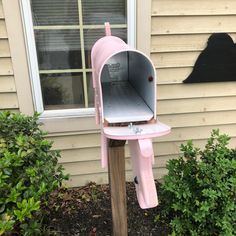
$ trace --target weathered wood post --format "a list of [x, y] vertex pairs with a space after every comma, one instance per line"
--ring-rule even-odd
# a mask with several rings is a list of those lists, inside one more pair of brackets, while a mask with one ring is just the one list
[[124, 149], [125, 141], [113, 140], [109, 140], [108, 161], [108, 169], [109, 179], [111, 198], [112, 216], [113, 236], [128, 236], [127, 221], [127, 211], [126, 194], [126, 190], [125, 167], [125, 151]]

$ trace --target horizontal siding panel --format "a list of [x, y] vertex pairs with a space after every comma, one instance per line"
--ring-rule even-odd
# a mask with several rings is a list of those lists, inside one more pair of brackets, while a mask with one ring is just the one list
[[70, 179], [65, 183], [70, 187], [84, 186], [90, 182], [96, 182], [98, 184], [108, 184], [108, 174], [106, 173], [95, 173], [91, 175], [78, 175], [70, 176]]
[[[61, 152], [61, 156], [62, 156], [59, 160], [60, 163], [66, 163], [92, 161], [99, 161], [99, 163], [101, 158], [100, 151], [100, 147], [96, 147], [92, 148], [76, 149], [66, 150], [62, 150]], [[179, 153], [178, 151], [178, 147], [173, 144], [172, 142], [166, 143], [159, 143], [157, 142], [152, 144], [155, 152], [156, 157], [157, 156], [169, 154], [173, 154], [173, 153], [169, 151], [170, 150], [175, 150], [175, 152], [174, 153]], [[127, 144], [126, 143], [125, 150], [125, 157], [129, 159], [130, 155], [129, 149]], [[155, 151], [158, 150], [158, 152]]]
[[[152, 53], [157, 52], [177, 52], [196, 51], [200, 51], [204, 49], [207, 45], [208, 38], [209, 38], [211, 34], [187, 34], [183, 35], [153, 35], [151, 38], [151, 51]], [[230, 33], [232, 34], [229, 34], [234, 41], [236, 41], [236, 34], [234, 33]]]
[[6, 20], [0, 19], [0, 38], [7, 38], [7, 33], [6, 28], [5, 21]]
[[16, 90], [14, 78], [13, 76], [0, 76], [0, 92], [16, 92]]
[[[91, 160], [96, 160], [96, 158], [100, 157], [100, 132], [99, 132], [95, 134], [82, 134], [74, 135], [56, 136], [52, 137], [48, 136], [47, 139], [53, 141], [53, 150], [62, 150], [62, 155], [65, 155], [62, 161], [62, 162], [66, 162], [68, 160], [68, 162], [75, 161], [73, 160], [79, 161], [79, 160], [83, 161], [88, 160], [88, 158]], [[67, 159], [70, 155], [72, 159]], [[86, 154], [87, 152], [88, 156], [87, 158]]]
[[163, 17], [152, 17], [152, 35], [175, 34], [187, 34], [204, 33], [227, 32], [236, 32], [236, 26], [234, 22], [236, 22], [236, 15], [234, 16], [185, 16], [181, 17], [177, 16]]
[[20, 113], [20, 110], [19, 109], [9, 108], [5, 110], [10, 111], [16, 113]]
[[170, 84], [181, 83], [189, 76], [193, 69], [192, 67], [181, 67], [177, 68], [160, 68], [156, 70], [157, 78], [157, 84]]
[[[63, 156], [59, 159], [59, 163], [71, 163], [87, 161], [99, 161], [99, 163], [101, 158], [100, 153], [100, 147], [96, 147], [92, 148], [86, 148], [78, 149], [62, 150], [61, 152], [61, 156]], [[153, 144], [153, 148], [156, 158], [157, 156], [156, 162], [160, 156], [175, 155], [181, 154], [180, 153], [180, 145], [186, 141], [172, 141], [170, 142], [154, 142]], [[205, 139], [203, 140], [194, 140], [194, 145], [199, 148], [203, 149], [206, 144], [206, 140]], [[125, 157], [128, 158], [130, 157], [129, 149], [127, 144], [126, 143], [125, 150]], [[230, 147], [236, 147], [232, 145], [236, 143], [236, 138], [232, 138]]]
[[[59, 159], [59, 163], [66, 163], [90, 161], [99, 161], [99, 163], [101, 158], [100, 151], [100, 147], [96, 147], [92, 148], [75, 149], [67, 150], [62, 150], [61, 152], [61, 156], [63, 156]], [[179, 148], [176, 143], [170, 142], [165, 143], [161, 143], [155, 142], [157, 143], [153, 143], [153, 145], [154, 151], [156, 156], [165, 155], [178, 154], [179, 152]], [[125, 157], [128, 158], [130, 157], [130, 153], [129, 151], [128, 144], [126, 144], [125, 149]]]
[[59, 160], [60, 163], [67, 163], [72, 162], [87, 161], [100, 160], [100, 147], [93, 147], [89, 148], [72, 149], [62, 150], [61, 153], [61, 157]]
[[[98, 173], [102, 173], [107, 172], [107, 168], [102, 168], [101, 165], [100, 161], [86, 161], [84, 162], [68, 163], [64, 163], [63, 166], [65, 168], [65, 172], [68, 173], [70, 173], [72, 175], [80, 175]], [[126, 159], [126, 170], [130, 170], [131, 169], [130, 164], [130, 160], [128, 159]]]
[[0, 57], [10, 57], [10, 51], [9, 44], [7, 39], [0, 39]]
[[54, 141], [53, 148], [56, 149], [67, 149], [82, 148], [95, 147], [100, 146], [100, 134], [98, 133], [94, 134], [85, 134], [66, 136], [62, 136], [50, 137], [50, 136], [47, 138], [53, 141]]
[[230, 96], [234, 96], [236, 95], [235, 82], [231, 82], [217, 83], [212, 82], [210, 83], [201, 83], [185, 84], [181, 84], [161, 85], [157, 86], [157, 96], [159, 100], [172, 99], [193, 98], [201, 97], [202, 98], [209, 97]]
[[[174, 114], [192, 112], [196, 112], [222, 110], [236, 110], [236, 97], [232, 100], [231, 98], [231, 107], [227, 106], [226, 100], [221, 98], [219, 99], [215, 98], [211, 100], [207, 99], [190, 99], [190, 103], [188, 105], [188, 99], [185, 100], [177, 100], [176, 104], [173, 100], [168, 101], [171, 103], [166, 106], [162, 107], [164, 101], [158, 102], [158, 114]], [[100, 133], [95, 133], [93, 134], [88, 134], [72, 135], [49, 137], [47, 138], [54, 141], [53, 147], [54, 149], [67, 150], [83, 148], [91, 148], [100, 147]], [[181, 106], [181, 101], [182, 101], [184, 106]], [[86, 151], [83, 151], [85, 156]], [[160, 117], [160, 121], [162, 121], [161, 116]], [[172, 110], [170, 105], [172, 105]], [[95, 151], [91, 153], [95, 153]]]
[[236, 110], [234, 111], [213, 112], [207, 112], [188, 114], [179, 114], [167, 115], [159, 116], [159, 118], [162, 122], [167, 124], [174, 128], [189, 127], [206, 126], [213, 125], [234, 124], [236, 124]]
[[[98, 173], [102, 173], [107, 172], [107, 168], [102, 168], [101, 165], [100, 161], [85, 161], [85, 162], [65, 163], [63, 165], [65, 169], [65, 172], [69, 173], [72, 175], [77, 175]], [[173, 158], [177, 158], [178, 157], [174, 155], [170, 156], [172, 155], [168, 156], [163, 156], [155, 157], [155, 163], [153, 166], [154, 170], [156, 168], [164, 168], [166, 164], [167, 161]], [[126, 158], [125, 161], [125, 167], [127, 171], [131, 171], [132, 169], [131, 159], [130, 158]]]
[[161, 53], [157, 53], [151, 54], [151, 58], [156, 68], [160, 68], [183, 67], [193, 67], [200, 53], [200, 51], [195, 51], [197, 52], [177, 52]]
[[198, 51], [202, 50], [206, 46], [208, 38], [209, 38], [210, 34], [204, 34], [200, 35], [153, 35], [151, 38], [151, 52], [172, 52], [191, 51]]
[[68, 163], [64, 163], [63, 166], [65, 168], [65, 172], [68, 173], [70, 173], [70, 175], [82, 175], [98, 173], [102, 173], [107, 172], [107, 169], [103, 169], [99, 161], [87, 161], [89, 162], [84, 162]]
[[0, 0], [0, 19], [3, 19], [4, 17], [3, 9], [2, 0]]
[[[198, 132], [198, 128], [196, 128], [196, 127], [192, 129], [188, 128], [187, 127], [185, 132], [183, 128], [183, 132], [176, 133], [175, 129], [173, 129], [171, 134], [168, 135], [168, 141], [162, 142], [162, 139], [166, 138], [165, 137], [165, 136], [162, 137], [158, 145], [154, 145], [154, 150], [156, 157], [156, 162], [158, 162], [158, 158], [162, 159], [166, 158], [166, 161], [173, 158], [178, 158], [182, 153], [180, 149], [181, 144], [187, 144], [187, 140], [192, 140], [195, 147], [199, 148], [202, 150], [204, 150], [207, 143], [208, 138], [210, 138], [211, 133], [213, 129], [215, 129], [219, 128], [220, 132], [220, 134], [225, 134], [229, 136], [230, 136], [230, 138], [228, 146], [230, 148], [235, 149], [236, 145], [236, 126], [232, 124], [232, 130], [230, 130], [230, 126], [226, 127], [228, 126], [220, 125], [222, 126], [212, 126], [205, 129], [205, 128], [200, 127], [201, 131], [203, 131], [203, 133]], [[182, 140], [170, 140], [172, 139], [171, 135], [174, 136], [181, 137]], [[159, 149], [156, 149], [161, 146], [159, 145], [167, 145], [166, 148], [158, 152]], [[166, 163], [165, 163], [161, 161], [162, 164], [160, 164], [161, 167], [165, 167]], [[182, 138], [183, 136], [184, 134], [187, 138]], [[195, 133], [197, 134], [191, 134], [191, 132]], [[202, 138], [200, 138], [204, 136], [206, 137]], [[168, 150], [167, 147], [171, 149]]]
[[73, 118], [75, 117], [59, 118], [49, 119], [45, 118], [41, 118], [40, 121], [44, 124], [42, 127], [43, 129], [47, 131], [51, 134], [61, 132], [74, 132], [78, 131], [82, 132], [96, 130], [100, 129], [100, 127], [99, 126], [95, 124], [95, 117], [93, 116], [91, 117], [83, 117], [77, 118], [79, 117]]
[[[101, 184], [108, 183], [108, 176], [107, 169], [102, 169], [99, 160], [92, 162], [83, 162], [79, 163], [77, 162], [66, 164], [65, 162], [63, 165], [65, 168], [67, 173], [71, 173], [70, 180], [68, 183], [71, 186], [77, 186], [84, 185], [91, 181]], [[182, 142], [165, 142], [167, 143], [154, 144], [154, 149], [155, 153], [159, 151], [158, 155], [155, 159], [155, 164], [153, 168], [153, 171], [155, 179], [161, 179], [166, 173], [167, 175], [167, 170], [164, 168], [168, 160], [175, 158], [178, 158], [179, 154], [179, 147]], [[130, 161], [128, 158], [126, 161], [126, 181], [133, 181], [133, 175], [131, 169]], [[206, 145], [206, 140], [194, 140], [194, 146], [202, 148]], [[236, 139], [234, 137], [231, 141], [231, 147], [235, 146]], [[163, 154], [160, 149], [163, 145], [167, 145]], [[171, 147], [171, 150], [166, 149]]]
[[[98, 161], [100, 163], [101, 156], [100, 155], [100, 148], [98, 147], [94, 147], [96, 148], [84, 149], [83, 149], [61, 150], [61, 156], [63, 156], [59, 159], [59, 163], [64, 164], [82, 162], [94, 161]], [[179, 147], [181, 143], [182, 142], [168, 142], [162, 143], [157, 142], [153, 143], [153, 149], [158, 162], [158, 157], [175, 154], [179, 154], [180, 152]], [[125, 156], [126, 158], [130, 158], [130, 153], [129, 149], [128, 144], [126, 144], [125, 149]], [[196, 140], [197, 144], [198, 143], [202, 141]]]
[[[70, 187], [82, 186], [85, 185], [90, 182], [95, 182], [98, 184], [107, 184], [108, 182], [108, 173], [92, 173], [94, 174], [84, 175], [74, 175], [70, 176], [70, 180], [67, 182]], [[164, 177], [163, 176], [167, 174], [167, 170], [164, 168], [153, 169], [154, 178], [156, 179], [160, 179]], [[126, 181], [134, 182], [133, 181], [133, 175], [132, 171], [127, 171], [126, 174]]]
[[13, 68], [11, 58], [0, 58], [0, 75], [13, 75]]
[[[69, 180], [68, 182], [69, 186], [73, 187], [76, 186], [84, 185], [90, 182], [91, 181], [95, 182], [99, 184], [107, 184], [108, 182], [108, 174], [106, 173], [97, 173], [99, 174], [87, 175], [81, 175], [71, 176], [70, 182]], [[154, 178], [157, 179], [162, 179], [165, 174], [166, 176], [167, 170], [163, 168], [157, 168], [159, 169], [154, 169]], [[127, 171], [126, 174], [126, 181], [133, 182], [133, 176], [132, 171]]]
[[189, 1], [183, 0], [153, 0], [152, 3], [152, 15], [179, 15], [177, 16], [186, 15], [225, 15], [236, 14], [236, 1], [234, 0], [203, 0], [205, 1], [193, 0]]
[[204, 126], [194, 127], [190, 127], [182, 128], [184, 127], [178, 128], [173, 128], [170, 134], [157, 138], [154, 139], [154, 142], [158, 141], [161, 142], [166, 142], [175, 141], [173, 142], [179, 141], [183, 141], [191, 139], [194, 140], [199, 140], [206, 139], [209, 137], [212, 130], [213, 129], [219, 128], [221, 133], [225, 133], [234, 138], [236, 137], [236, 124], [232, 124], [230, 125], [220, 125]]
[[16, 93], [0, 93], [0, 109], [13, 109], [18, 108], [18, 102]]
[[236, 96], [234, 97], [224, 97], [202, 98], [196, 98], [172, 100], [164, 100], [157, 102], [157, 113], [158, 115], [165, 114], [171, 114], [192, 113], [198, 112], [213, 111], [219, 111], [236, 110]]
[[[62, 156], [59, 160], [60, 163], [82, 162], [87, 161], [99, 161], [99, 163], [101, 158], [100, 151], [100, 147], [94, 147], [92, 148], [73, 149], [63, 150], [61, 152], [61, 156]], [[154, 151], [156, 156], [171, 154], [175, 154], [179, 153], [179, 148], [176, 143], [170, 142], [165, 143], [161, 143], [155, 142], [157, 143], [153, 143], [153, 145]], [[128, 144], [126, 144], [125, 147], [125, 157], [129, 159], [130, 155]]]
[[[185, 140], [179, 141], [161, 142], [157, 142], [153, 143], [153, 148], [154, 152], [157, 157], [156, 161], [158, 162], [159, 155], [163, 159], [165, 155], [167, 159], [171, 159], [167, 156], [177, 156], [181, 154], [180, 148], [181, 144], [186, 144], [187, 140], [189, 140], [192, 138], [190, 137], [189, 137]], [[194, 146], [200, 148], [202, 151], [207, 143], [207, 139], [210, 135], [204, 139], [194, 140], [193, 142]], [[235, 148], [236, 142], [236, 137], [232, 137], [234, 138], [231, 138], [229, 145], [230, 148]]]

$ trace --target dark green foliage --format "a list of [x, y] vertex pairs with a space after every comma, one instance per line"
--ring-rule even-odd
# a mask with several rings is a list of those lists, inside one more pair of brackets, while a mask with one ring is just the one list
[[213, 130], [210, 138], [209, 138], [204, 150], [202, 151], [194, 147], [192, 141], [188, 141], [186, 145], [181, 145], [181, 150], [183, 154], [179, 159], [171, 160], [167, 164], [168, 171], [168, 175], [164, 177], [164, 184], [162, 185], [160, 199], [164, 208], [163, 214], [171, 220], [170, 224], [173, 232], [172, 235], [185, 236], [185, 235], [200, 236], [229, 236], [236, 235], [236, 150], [228, 148], [229, 137], [226, 135], [220, 135], [218, 130]]
[[51, 151], [52, 143], [45, 139], [45, 133], [39, 129], [38, 114], [31, 116], [26, 116], [16, 113], [4, 112], [0, 112], [0, 235], [8, 232], [21, 231], [22, 235], [40, 235], [40, 222], [42, 218], [40, 207], [47, 203], [47, 199], [50, 193], [61, 185], [62, 181], [68, 177], [63, 174], [63, 167], [56, 165], [60, 156], [59, 151]]

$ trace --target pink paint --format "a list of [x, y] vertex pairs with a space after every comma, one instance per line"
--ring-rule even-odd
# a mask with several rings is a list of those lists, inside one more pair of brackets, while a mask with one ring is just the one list
[[[121, 140], [128, 140], [131, 156], [137, 196], [139, 204], [141, 208], [148, 208], [155, 207], [158, 203], [156, 189], [152, 171], [152, 166], [154, 163], [154, 156], [152, 142], [152, 138], [158, 137], [170, 133], [170, 127], [156, 120], [156, 74], [154, 65], [148, 57], [141, 52], [131, 48], [118, 37], [111, 36], [111, 32], [109, 23], [105, 23], [105, 32], [106, 36], [98, 40], [93, 46], [91, 56], [92, 62], [93, 85], [95, 93], [95, 97], [96, 123], [101, 125], [101, 163], [103, 168], [107, 168], [108, 152], [108, 139]], [[132, 123], [139, 122], [136, 124]]]
[[133, 173], [136, 181], [135, 182], [136, 192], [139, 204], [142, 209], [151, 208], [155, 207], [158, 205], [158, 201], [155, 183], [154, 180], [152, 170], [152, 164], [154, 157], [154, 155], [152, 145], [152, 141], [149, 139], [141, 139], [139, 140], [131, 140], [128, 142], [131, 154], [131, 157], [133, 169]]

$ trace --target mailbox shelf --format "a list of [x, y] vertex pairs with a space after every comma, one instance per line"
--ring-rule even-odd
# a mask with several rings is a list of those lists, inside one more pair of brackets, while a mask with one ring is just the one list
[[104, 117], [109, 123], [130, 122], [147, 121], [153, 119], [153, 113], [151, 110], [128, 81], [118, 81], [116, 82], [110, 82], [102, 83], [103, 100], [104, 104], [103, 103], [104, 113]]
[[[170, 133], [170, 127], [158, 121], [156, 122], [158, 123], [153, 124], [135, 125], [131, 127], [104, 127], [104, 134], [105, 134], [107, 138], [118, 140], [131, 140], [144, 139], [158, 137], [165, 135], [169, 133]], [[139, 132], [135, 131], [138, 130]]]

